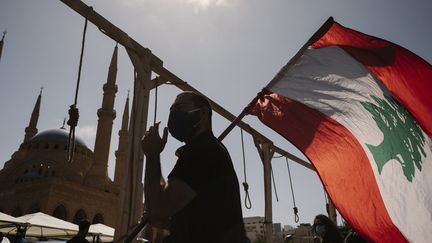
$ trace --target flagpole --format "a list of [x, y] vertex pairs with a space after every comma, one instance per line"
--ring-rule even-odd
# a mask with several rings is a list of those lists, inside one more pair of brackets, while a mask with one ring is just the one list
[[[320, 38], [327, 32], [329, 28], [333, 25], [334, 21], [333, 17], [329, 17], [326, 21], [314, 34], [302, 47], [296, 54], [278, 73], [269, 83], [266, 88], [271, 86], [275, 82], [279, 81], [284, 75], [288, 69], [303, 53], [310, 45]], [[248, 105], [232, 122], [221, 134], [218, 138], [219, 141], [222, 141], [233, 129], [242, 119], [248, 112]], [[255, 99], [249, 104], [253, 104], [256, 98]]]
[[218, 138], [219, 141], [221, 141], [231, 132], [234, 127], [238, 125], [238, 124], [247, 113], [247, 109], [244, 109], [232, 122], [220, 135]]

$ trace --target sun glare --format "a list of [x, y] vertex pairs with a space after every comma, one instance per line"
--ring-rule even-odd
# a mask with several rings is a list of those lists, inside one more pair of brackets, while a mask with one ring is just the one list
[[205, 10], [212, 6], [218, 6], [216, 7], [224, 6], [228, 5], [228, 0], [185, 0], [185, 1], [193, 6], [195, 12], [199, 12], [203, 10]]
[[[165, 0], [166, 4], [172, 1], [176, 2], [177, 4], [181, 4], [187, 7], [191, 7], [195, 13], [199, 13], [208, 9], [212, 7], [225, 7], [230, 5], [236, 1], [237, 0]], [[123, 1], [123, 3], [129, 6], [131, 6], [135, 7], [139, 5], [145, 5], [146, 3], [153, 2], [159, 2], [162, 0], [127, 0]]]

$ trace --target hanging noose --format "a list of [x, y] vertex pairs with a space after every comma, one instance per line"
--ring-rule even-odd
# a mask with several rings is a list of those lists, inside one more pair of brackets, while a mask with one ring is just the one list
[[242, 146], [243, 162], [244, 181], [242, 184], [245, 192], [245, 197], [244, 202], [245, 206], [247, 209], [251, 209], [252, 206], [250, 196], [248, 190], [249, 190], [249, 186], [247, 182], [246, 169], [246, 162], [245, 155], [244, 142], [243, 133], [243, 129], [241, 129], [241, 142]]
[[291, 191], [292, 195], [293, 203], [294, 219], [295, 223], [297, 223], [299, 222], [298, 209], [296, 206], [295, 198], [294, 193], [292, 182], [290, 170], [288, 158], [286, 157], [285, 156], [288, 172], [289, 178]]
[[67, 147], [67, 154], [66, 156], [69, 163], [73, 162], [75, 149], [75, 129], [77, 125], [79, 117], [79, 112], [77, 106], [78, 93], [79, 89], [81, 72], [82, 68], [83, 57], [85, 44], [86, 34], [88, 20], [89, 19], [85, 18], [85, 23], [83, 33], [81, 51], [79, 64], [78, 75], [75, 94], [74, 102], [75, 103], [70, 106], [69, 112], [68, 110], [69, 115], [69, 119], [67, 123], [70, 127], [68, 142]]

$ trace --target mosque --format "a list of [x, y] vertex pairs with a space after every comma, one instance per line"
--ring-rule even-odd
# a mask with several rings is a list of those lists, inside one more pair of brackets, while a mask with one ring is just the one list
[[76, 137], [74, 159], [72, 163], [67, 162], [66, 153], [69, 133], [64, 127], [38, 132], [37, 125], [41, 103], [42, 93], [39, 94], [32, 113], [29, 124], [25, 129], [25, 135], [22, 143], [0, 171], [0, 211], [13, 216], [19, 216], [31, 213], [42, 212], [70, 222], [77, 223], [83, 219], [87, 219], [92, 223], [102, 223], [114, 227], [119, 216], [120, 192], [124, 184], [127, 167], [126, 158], [129, 115], [129, 97], [126, 101], [122, 118], [122, 125], [119, 134], [119, 144], [115, 154], [116, 160], [114, 180], [109, 179], [107, 170], [113, 122], [116, 116], [114, 108], [115, 95], [117, 91], [116, 79], [118, 50], [115, 46], [109, 69], [107, 81], [103, 87], [103, 96], [102, 107], [97, 111], [98, 123], [93, 152], [80, 138]]

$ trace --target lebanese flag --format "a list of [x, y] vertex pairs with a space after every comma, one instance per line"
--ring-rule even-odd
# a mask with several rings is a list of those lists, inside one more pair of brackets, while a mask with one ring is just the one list
[[305, 46], [276, 76], [249, 105], [246, 109], [248, 113], [256, 116], [265, 124], [290, 141], [306, 155], [315, 168], [327, 192], [344, 219], [366, 239], [373, 242], [432, 242], [432, 145], [430, 137], [432, 133], [432, 74], [432, 66], [408, 50], [387, 41], [346, 28], [335, 22], [330, 18]]

